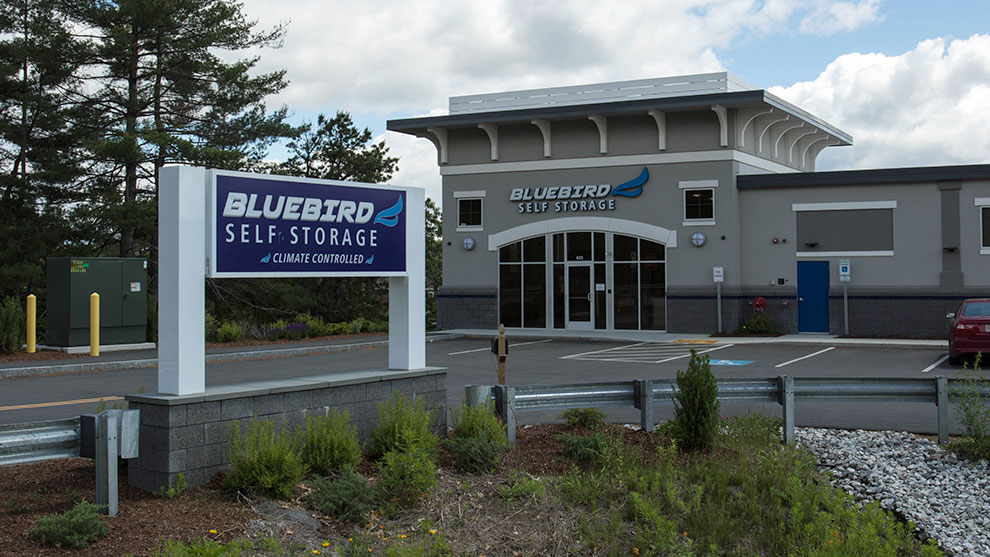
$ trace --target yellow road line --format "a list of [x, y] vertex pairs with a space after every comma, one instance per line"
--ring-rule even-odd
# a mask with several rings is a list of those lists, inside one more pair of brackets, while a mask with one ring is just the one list
[[0, 411], [15, 410], [39, 408], [58, 406], [92, 403], [106, 402], [123, 400], [123, 397], [103, 397], [99, 398], [79, 399], [76, 400], [60, 401], [9, 406], [0, 406]]

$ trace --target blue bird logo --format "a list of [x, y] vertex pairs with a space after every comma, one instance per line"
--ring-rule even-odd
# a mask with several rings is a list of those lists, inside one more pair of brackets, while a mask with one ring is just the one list
[[271, 259], [271, 253], [268, 254], [260, 259], [260, 262], [263, 263], [269, 263]]
[[616, 186], [613, 191], [613, 196], [635, 197], [641, 195], [643, 188], [643, 186], [649, 178], [648, 170], [645, 166], [640, 174], [640, 175], [633, 179]]
[[398, 215], [403, 211], [403, 205], [402, 196], [400, 195], [396, 204], [391, 207], [380, 212], [374, 219], [373, 224], [381, 224], [387, 227], [393, 227], [397, 225], [398, 221]]
[[374, 260], [375, 256], [373, 255], [366, 260], [366, 264], [372, 264]]

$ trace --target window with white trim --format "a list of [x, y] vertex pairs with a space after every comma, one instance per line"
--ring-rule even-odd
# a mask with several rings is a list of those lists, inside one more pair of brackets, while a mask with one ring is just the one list
[[981, 216], [981, 236], [982, 240], [981, 245], [981, 252], [985, 251], [990, 252], [990, 206], [980, 206]]
[[458, 199], [458, 229], [470, 228], [475, 229], [481, 229], [483, 226], [482, 218], [483, 200], [479, 198]]
[[683, 192], [683, 226], [715, 225], [715, 192], [718, 185], [718, 180], [695, 180], [693, 181], [679, 181], [679, 187]]
[[453, 192], [457, 212], [456, 217], [457, 226], [456, 229], [458, 232], [481, 231], [483, 228], [483, 203], [486, 193], [483, 189], [476, 191], [457, 191]]

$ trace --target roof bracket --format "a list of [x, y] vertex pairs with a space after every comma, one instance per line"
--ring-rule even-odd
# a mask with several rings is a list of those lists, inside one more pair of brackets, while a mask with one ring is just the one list
[[716, 114], [718, 118], [720, 126], [720, 146], [724, 147], [728, 147], [728, 126], [727, 109], [721, 105], [712, 105], [711, 108]]
[[544, 148], [544, 157], [547, 158], [551, 157], [551, 125], [549, 121], [544, 119], [535, 119], [530, 122], [539, 128], [543, 136]]
[[[439, 153], [440, 163], [445, 165], [448, 161], [448, 150], [447, 131], [445, 128], [435, 127], [428, 127], [426, 131], [434, 136], [435, 140], [431, 139], [431, 140], [437, 148]], [[427, 135], [423, 137], [430, 139]]]
[[655, 120], [658, 130], [658, 150], [662, 151], [666, 151], [666, 116], [665, 112], [656, 109], [652, 109], [647, 112]]
[[491, 147], [491, 161], [497, 161], [499, 156], [498, 151], [498, 128], [496, 125], [485, 123], [481, 123], [476, 126], [486, 132], [490, 141]]
[[598, 129], [600, 137], [600, 154], [607, 154], [608, 150], [607, 121], [605, 116], [595, 114], [597, 115], [589, 115], [588, 119], [594, 122]]

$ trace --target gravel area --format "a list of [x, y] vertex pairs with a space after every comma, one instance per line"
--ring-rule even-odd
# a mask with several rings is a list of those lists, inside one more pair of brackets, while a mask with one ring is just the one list
[[937, 540], [948, 555], [990, 556], [990, 462], [973, 463], [958, 459], [953, 453], [943, 450], [933, 441], [908, 433], [884, 431], [855, 431], [803, 428], [797, 430], [796, 437], [799, 444], [813, 451], [819, 458], [820, 465], [832, 471], [833, 484], [853, 495], [858, 500], [878, 501], [883, 508], [897, 513], [916, 524], [925, 534]]

